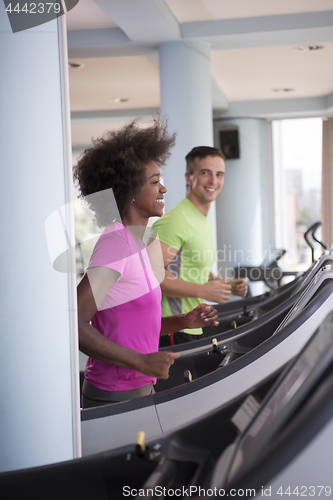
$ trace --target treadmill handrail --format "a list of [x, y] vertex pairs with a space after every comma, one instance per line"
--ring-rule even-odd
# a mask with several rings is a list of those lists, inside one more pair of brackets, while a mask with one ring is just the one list
[[319, 220], [307, 229], [307, 230], [304, 234], [304, 238], [306, 242], [307, 242], [311, 249], [312, 261], [313, 262], [315, 261], [314, 252], [314, 242], [318, 243], [326, 250], [329, 248], [327, 244], [321, 241], [317, 238], [315, 234], [316, 232], [323, 223], [323, 221]]

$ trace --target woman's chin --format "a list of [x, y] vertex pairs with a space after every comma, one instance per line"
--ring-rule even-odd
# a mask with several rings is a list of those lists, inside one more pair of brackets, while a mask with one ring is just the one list
[[163, 209], [159, 209], [161, 210], [155, 210], [154, 213], [151, 214], [150, 217], [161, 217], [163, 214]]

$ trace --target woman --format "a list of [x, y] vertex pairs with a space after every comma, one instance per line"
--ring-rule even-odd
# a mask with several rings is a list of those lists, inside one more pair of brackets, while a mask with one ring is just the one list
[[[169, 367], [180, 354], [169, 352], [158, 352], [159, 337], [186, 328], [195, 328], [209, 324], [217, 325], [215, 310], [210, 306], [202, 304], [185, 315], [174, 316], [161, 319], [161, 293], [158, 281], [152, 269], [143, 240], [149, 217], [163, 215], [165, 187], [160, 182], [161, 175], [159, 165], [163, 165], [175, 140], [175, 136], [169, 136], [166, 129], [157, 121], [150, 128], [140, 128], [135, 121], [118, 131], [109, 133], [106, 138], [95, 141], [94, 147], [86, 151], [79, 161], [74, 176], [79, 185], [81, 194], [94, 212], [98, 225], [105, 228], [96, 244], [85, 275], [78, 286], [78, 314], [80, 350], [89, 356], [86, 367], [83, 388], [83, 408], [131, 399], [152, 393], [157, 378], [168, 378]], [[156, 242], [149, 246], [155, 249]]]

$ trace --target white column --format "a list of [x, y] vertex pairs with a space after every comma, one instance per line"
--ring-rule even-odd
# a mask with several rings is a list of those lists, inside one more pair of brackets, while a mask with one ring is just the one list
[[332, 197], [333, 191], [333, 118], [328, 119], [323, 121], [323, 157], [322, 170], [322, 199], [321, 208], [323, 224], [322, 233], [322, 240], [329, 245], [333, 245], [333, 195]]
[[248, 266], [259, 265], [271, 249], [272, 233], [271, 221], [272, 205], [270, 187], [271, 181], [269, 143], [269, 125], [264, 119], [242, 119], [238, 118], [218, 121], [215, 126], [215, 145], [219, 147], [219, 131], [230, 126], [238, 126], [240, 147], [240, 158], [226, 160], [226, 171], [224, 187], [217, 200], [217, 220], [218, 266], [223, 276], [227, 268], [233, 268], [239, 264]]
[[78, 361], [74, 286], [74, 275], [54, 271], [49, 257], [45, 231], [45, 221], [50, 214], [69, 201], [70, 185], [68, 165], [70, 137], [66, 136], [69, 112], [66, 85], [67, 58], [64, 26], [58, 31], [58, 23], [64, 23], [63, 17], [32, 29], [13, 34], [2, 1], [0, 7], [0, 33], [1, 43], [0, 60], [1, 76], [0, 99], [0, 143], [2, 170], [0, 189], [2, 242], [0, 250], [2, 267], [0, 291], [1, 324], [0, 347], [0, 398], [1, 402], [0, 421], [0, 471], [20, 469], [71, 459], [80, 455], [80, 431], [78, 391]]
[[176, 146], [172, 149], [172, 155], [164, 172], [166, 187], [171, 186], [166, 196], [166, 210], [170, 209], [183, 199], [185, 195], [185, 157], [192, 148], [200, 145], [213, 146], [212, 105], [211, 100], [210, 51], [210, 44], [203, 42], [191, 42], [191, 48], [183, 42], [168, 42], [160, 45], [159, 52], [161, 90], [161, 117], [168, 120], [170, 132], [177, 132]]

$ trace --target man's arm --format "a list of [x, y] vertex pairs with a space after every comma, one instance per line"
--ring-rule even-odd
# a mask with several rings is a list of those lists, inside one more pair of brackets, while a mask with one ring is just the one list
[[[165, 277], [161, 285], [163, 295], [171, 297], [182, 298], [200, 298], [209, 301], [223, 304], [227, 302], [231, 293], [231, 286], [226, 284], [225, 280], [213, 280], [201, 285], [182, 280], [167, 270], [165, 272]], [[161, 242], [161, 246], [164, 264], [165, 267], [177, 256], [178, 250], [167, 245]]]
[[[248, 289], [248, 285], [247, 280], [243, 279], [234, 279], [227, 282], [231, 287], [231, 294], [243, 298], [247, 295]], [[222, 279], [217, 277], [211, 272], [210, 272], [209, 277], [209, 281], [218, 280]]]

